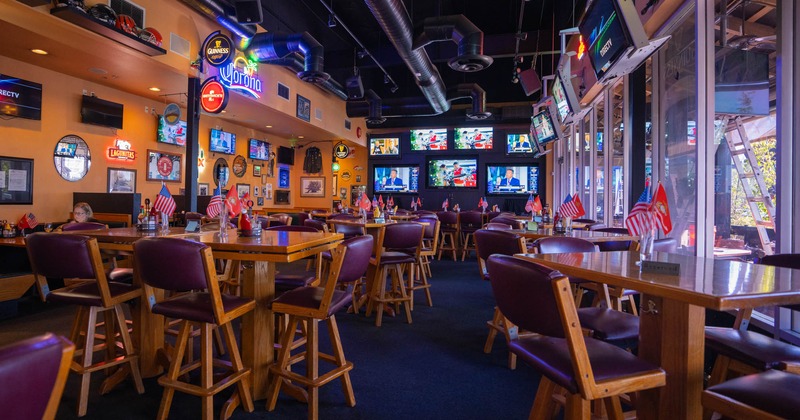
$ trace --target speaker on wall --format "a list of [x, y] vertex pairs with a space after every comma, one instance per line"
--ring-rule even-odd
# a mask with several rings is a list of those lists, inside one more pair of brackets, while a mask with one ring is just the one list
[[260, 0], [236, 0], [235, 3], [236, 18], [238, 23], [247, 24], [257, 24], [262, 22], [263, 17]]
[[520, 83], [527, 97], [538, 91], [542, 88], [542, 84], [540, 79], [538, 75], [533, 68], [519, 72], [519, 77]]
[[349, 99], [359, 99], [364, 97], [364, 89], [362, 81], [360, 75], [355, 75], [350, 77], [346, 81], [346, 88]]

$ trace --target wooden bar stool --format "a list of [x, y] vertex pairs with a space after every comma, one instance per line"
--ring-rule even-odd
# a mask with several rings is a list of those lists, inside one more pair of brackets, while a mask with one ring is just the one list
[[[293, 389], [305, 397], [309, 405], [308, 419], [315, 419], [319, 418], [318, 407], [318, 388], [340, 377], [348, 406], [355, 406], [355, 399], [349, 374], [353, 367], [353, 363], [346, 360], [344, 354], [335, 317], [335, 313], [346, 306], [353, 299], [349, 292], [337, 289], [339, 283], [352, 283], [363, 276], [368, 267], [374, 241], [372, 236], [366, 235], [346, 240], [331, 251], [333, 258], [327, 279], [324, 286], [318, 287], [311, 286], [303, 287], [284, 293], [272, 302], [272, 310], [277, 313], [288, 315], [288, 327], [283, 332], [280, 339], [280, 350], [275, 364], [270, 367], [271, 379], [266, 408], [270, 411], [275, 409], [281, 388], [285, 387]], [[306, 341], [305, 351], [295, 355], [291, 354], [296, 328], [301, 321], [307, 324]], [[319, 353], [319, 321], [326, 321], [334, 355]], [[292, 371], [292, 365], [305, 359], [306, 369], [305, 377]], [[320, 376], [319, 367], [320, 359], [333, 363], [336, 367]], [[308, 389], [300, 389], [291, 383], [298, 383]]]
[[483, 214], [477, 211], [467, 211], [459, 214], [459, 227], [461, 236], [462, 250], [462, 261], [464, 261], [467, 254], [472, 251], [475, 251], [475, 244], [473, 236], [474, 232], [482, 228], [483, 222]]
[[430, 263], [431, 259], [435, 258], [438, 251], [439, 243], [441, 222], [436, 217], [426, 217], [422, 216], [416, 221], [428, 223], [425, 227], [423, 239], [423, 246], [420, 254], [421, 260], [420, 269], [425, 271], [428, 277], [432, 277], [431, 265]]
[[[237, 385], [237, 392], [222, 409], [222, 418], [227, 418], [239, 399], [248, 413], [254, 411], [250, 383], [250, 369], [244, 368], [233, 331], [231, 321], [254, 309], [254, 300], [220, 293], [215, 271], [211, 249], [203, 244], [183, 239], [162, 237], [141, 239], [134, 243], [135, 272], [145, 285], [148, 308], [152, 313], [182, 320], [173, 356], [167, 373], [157, 381], [165, 388], [157, 417], [162, 420], [168, 417], [175, 390], [202, 397], [202, 417], [209, 420], [214, 417], [213, 396], [232, 385]], [[190, 361], [184, 365], [184, 353], [191, 336], [192, 323], [199, 324], [201, 340], [200, 361]], [[215, 326], [222, 330], [230, 362], [215, 360], [213, 354], [212, 330]], [[199, 386], [178, 379], [197, 368], [201, 369]], [[157, 300], [153, 289], [169, 291], [192, 291]], [[227, 368], [231, 373], [215, 381], [214, 366]]]
[[[381, 326], [384, 305], [390, 304], [395, 306], [395, 311], [399, 311], [399, 305], [403, 304], [408, 324], [412, 323], [411, 312], [412, 297], [408, 293], [403, 277], [404, 271], [413, 281], [414, 273], [414, 267], [417, 261], [416, 257], [405, 252], [392, 250], [408, 250], [419, 246], [424, 232], [423, 225], [416, 223], [398, 223], [386, 225], [383, 242], [383, 250], [378, 250], [377, 254], [370, 260], [370, 264], [374, 266], [378, 274], [375, 281], [372, 285], [371, 296], [366, 315], [370, 317], [373, 306], [377, 304], [376, 326]], [[391, 275], [391, 287], [387, 291], [387, 275]]]
[[740, 420], [762, 419], [771, 420], [797, 418], [800, 411], [800, 399], [797, 395], [797, 391], [800, 387], [800, 375], [776, 370], [771, 370], [760, 373], [741, 377], [709, 387], [702, 394], [702, 404], [708, 412], [704, 417], [709, 418], [711, 412], [719, 413], [725, 418]]
[[441, 224], [440, 229], [441, 236], [438, 255], [438, 259], [440, 260], [443, 252], [448, 251], [452, 253], [453, 260], [457, 262], [458, 240], [460, 235], [459, 224], [459, 213], [450, 211], [444, 211], [436, 213]]

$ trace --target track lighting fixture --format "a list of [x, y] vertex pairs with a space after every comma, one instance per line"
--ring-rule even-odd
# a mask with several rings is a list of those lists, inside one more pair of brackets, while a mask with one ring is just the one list
[[384, 82], [385, 84], [389, 84], [390, 80], [388, 74], [384, 73]]
[[336, 18], [334, 14], [329, 14], [328, 23], [327, 23], [329, 28], [332, 28], [337, 26], [337, 23]]
[[394, 93], [399, 89], [397, 85], [395, 85], [397, 84], [393, 85], [390, 89], [391, 92]]

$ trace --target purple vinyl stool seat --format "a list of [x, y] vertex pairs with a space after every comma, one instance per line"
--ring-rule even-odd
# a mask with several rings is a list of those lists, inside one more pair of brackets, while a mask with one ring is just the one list
[[[45, 282], [42, 288], [47, 302], [77, 305], [78, 311], [72, 326], [70, 340], [77, 345], [77, 360], [73, 361], [71, 369], [81, 376], [81, 388], [77, 409], [79, 417], [86, 414], [91, 373], [120, 365], [127, 365], [128, 369], [119, 369], [102, 383], [101, 393], [107, 393], [130, 373], [139, 394], [145, 393], [139, 369], [139, 356], [134, 351], [130, 335], [126, 324], [123, 306], [126, 302], [140, 297], [142, 293], [141, 287], [110, 281], [106, 278], [98, 244], [96, 239], [73, 234], [35, 233], [27, 236], [26, 245], [33, 272], [37, 279], [57, 278], [86, 280], [49, 292]], [[104, 345], [95, 345], [98, 314], [103, 314]], [[105, 350], [106, 360], [94, 363], [93, 354], [100, 350]]]
[[[368, 267], [372, 252], [374, 239], [367, 235], [346, 240], [332, 251], [333, 259], [326, 282], [322, 287], [303, 287], [285, 293], [272, 301], [271, 308], [276, 313], [288, 315], [288, 326], [280, 336], [280, 350], [275, 362], [270, 368], [271, 379], [267, 399], [267, 410], [273, 411], [276, 407], [281, 388], [288, 387], [297, 388], [296, 383], [300, 385], [307, 394], [310, 419], [318, 419], [318, 388], [337, 378], [340, 379], [347, 404], [351, 407], [355, 406], [355, 399], [349, 373], [353, 368], [353, 363], [345, 359], [337, 324], [334, 314], [351, 302], [352, 296], [349, 292], [336, 288], [341, 284], [351, 284], [363, 277]], [[327, 324], [333, 355], [322, 354], [319, 350], [319, 321], [323, 321]], [[292, 355], [293, 344], [298, 324], [302, 322], [306, 324], [307, 345], [301, 353]], [[292, 366], [303, 358], [306, 362], [306, 376], [292, 372]], [[335, 364], [333, 369], [321, 375], [318, 366], [321, 359]]]
[[560, 388], [567, 392], [564, 419], [589, 418], [590, 401], [603, 400], [611, 418], [622, 418], [619, 395], [663, 386], [666, 382], [666, 374], [661, 368], [608, 343], [584, 336], [571, 293], [569, 280], [559, 272], [535, 263], [503, 255], [492, 255], [487, 262], [493, 292], [499, 308], [509, 321], [523, 329], [539, 335], [511, 338], [510, 349], [542, 375], [529, 419], [551, 418], [555, 409], [553, 395]]
[[510, 226], [513, 228], [518, 228], [520, 223], [520, 221], [511, 217], [507, 216], [499, 215], [501, 216], [496, 217], [491, 220], [492, 223], [503, 224]]
[[723, 417], [737, 420], [766, 419], [784, 419], [797, 418], [800, 411], [800, 400], [796, 391], [800, 388], [800, 375], [776, 370], [770, 370], [761, 373], [744, 376], [709, 387], [703, 392], [701, 400], [705, 411], [720, 413]]
[[440, 229], [440, 240], [438, 258], [440, 261], [443, 252], [448, 251], [452, 253], [453, 260], [457, 262], [457, 253], [458, 249], [460, 232], [459, 227], [459, 213], [448, 211], [441, 211], [436, 214], [441, 224]]
[[[238, 387], [233, 398], [238, 397], [247, 413], [254, 410], [250, 387], [251, 371], [243, 365], [231, 322], [254, 309], [254, 300], [220, 293], [211, 248], [201, 243], [177, 238], [157, 237], [139, 239], [134, 243], [135, 269], [146, 286], [147, 306], [151, 313], [182, 320], [168, 372], [157, 380], [165, 388], [159, 409], [158, 418], [167, 418], [175, 390], [201, 397], [203, 418], [214, 417], [213, 402], [214, 395], [234, 384]], [[222, 331], [230, 361], [223, 364], [214, 363], [212, 345], [213, 327]], [[192, 323], [199, 324], [201, 353], [200, 363], [190, 360], [184, 365], [184, 354], [192, 335]], [[198, 367], [201, 371], [202, 384], [198, 385], [178, 379]], [[177, 293], [165, 298], [157, 299], [153, 289], [169, 292], [193, 291], [186, 293]], [[214, 376], [213, 367], [222, 365], [227, 367], [228, 373], [223, 377]]]
[[[413, 281], [417, 257], [405, 251], [389, 251], [393, 250], [400, 250], [419, 249], [421, 244], [424, 233], [423, 225], [416, 223], [398, 223], [394, 224], [388, 224], [384, 230], [383, 246], [386, 250], [379, 249], [376, 254], [370, 260], [370, 264], [376, 268], [377, 275], [370, 291], [370, 297], [366, 312], [367, 317], [371, 315], [373, 309], [377, 304], [376, 326], [381, 326], [384, 305], [395, 305], [395, 311], [399, 310], [399, 305], [403, 304], [406, 315], [407, 323], [412, 324], [411, 310], [412, 296], [408, 294], [406, 284], [402, 279], [404, 271], [409, 278], [409, 283]], [[391, 274], [391, 287], [387, 290], [386, 277]]]
[[68, 223], [61, 226], [61, 230], [64, 232], [82, 231], [86, 231], [107, 230], [108, 226], [102, 223], [96, 222], [79, 222], [77, 223]]
[[483, 213], [476, 211], [467, 211], [460, 213], [459, 220], [462, 248], [462, 261], [464, 261], [467, 254], [471, 251], [475, 251], [475, 243], [473, 234], [483, 226]]

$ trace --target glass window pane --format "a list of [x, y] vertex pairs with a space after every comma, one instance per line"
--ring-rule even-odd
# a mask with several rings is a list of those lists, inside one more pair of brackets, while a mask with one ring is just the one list
[[624, 87], [622, 79], [610, 89], [611, 123], [611, 136], [612, 140], [611, 147], [612, 151], [611, 160], [611, 170], [612, 176], [611, 185], [613, 193], [612, 198], [613, 216], [610, 226], [615, 227], [624, 227], [624, 217], [625, 213], [623, 167], [624, 163], [624, 144], [623, 140], [624, 126], [623, 121]]
[[604, 130], [605, 126], [604, 121], [605, 117], [604, 106], [604, 102], [601, 98], [594, 106], [595, 112], [596, 140], [595, 169], [595, 177], [596, 199], [595, 203], [596, 220], [603, 221], [605, 216], [604, 207], [604, 152], [605, 148], [604, 135]]

